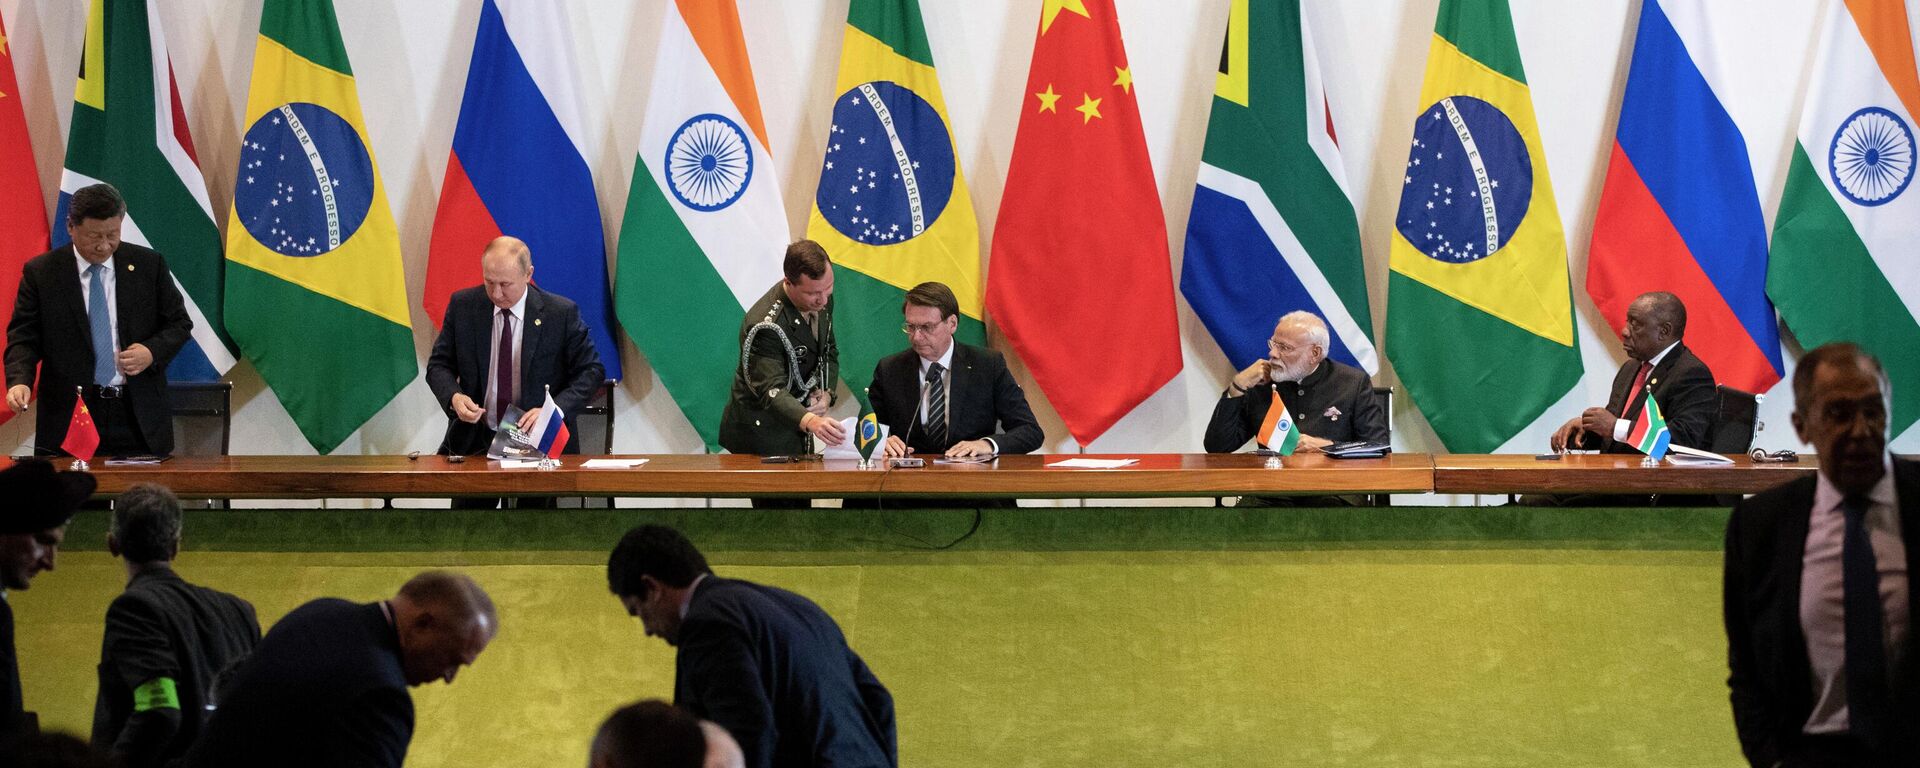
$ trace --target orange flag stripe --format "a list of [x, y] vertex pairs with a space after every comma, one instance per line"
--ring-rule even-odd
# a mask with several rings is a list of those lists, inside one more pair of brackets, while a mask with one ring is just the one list
[[1920, 73], [1917, 69], [1909, 18], [1903, 0], [1845, 0], [1846, 5], [1862, 37], [1873, 54], [1878, 65], [1910, 116], [1920, 119]]
[[770, 151], [771, 147], [764, 121], [738, 14], [734, 0], [674, 0], [694, 39], [734, 104], [764, 148]]

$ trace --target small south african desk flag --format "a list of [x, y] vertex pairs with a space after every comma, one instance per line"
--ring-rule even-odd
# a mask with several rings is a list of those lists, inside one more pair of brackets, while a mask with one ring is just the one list
[[1635, 418], [1626, 442], [1642, 452], [1655, 461], [1663, 459], [1668, 451], [1671, 439], [1666, 420], [1652, 394], [1648, 392], [1645, 406]]

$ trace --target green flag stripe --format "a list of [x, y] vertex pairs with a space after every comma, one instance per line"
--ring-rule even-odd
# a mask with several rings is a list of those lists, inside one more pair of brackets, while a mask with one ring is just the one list
[[934, 63], [917, 0], [852, 0], [848, 13], [848, 25], [860, 30], [887, 45], [904, 58], [933, 68]]
[[[331, 386], [276, 389], [278, 397], [310, 443], [323, 455], [332, 451], [412, 381], [419, 374], [411, 329], [237, 262], [227, 264], [227, 278], [231, 287], [227, 311], [233, 335], [249, 352], [253, 363], [267, 381], [328, 381]], [[315, 334], [325, 334], [328, 344], [310, 344]]]
[[718, 424], [730, 394], [734, 370], [740, 363], [739, 327], [745, 311], [686, 228], [643, 162], [637, 163], [618, 247], [618, 264], [614, 289], [616, 315], [710, 451], [718, 452]]
[[1507, 0], [1441, 0], [1435, 33], [1447, 40], [1469, 57], [1524, 85], [1526, 80]]
[[[903, 324], [902, 308], [906, 291], [849, 268], [836, 269], [834, 328], [839, 347], [841, 377], [865, 407], [870, 406], [866, 394], [875, 367], [881, 358], [908, 348], [908, 338], [899, 330]], [[962, 314], [954, 337], [956, 341], [981, 346], [985, 344], [984, 325], [978, 320]]]
[[1578, 347], [1561, 346], [1459, 302], [1399, 273], [1389, 272], [1388, 346], [1401, 379], [1447, 450], [1458, 453], [1492, 453], [1561, 398], [1584, 374]]
[[1349, 199], [1309, 143], [1308, 133], [1325, 125], [1325, 115], [1307, 115], [1303, 42], [1297, 2], [1279, 4], [1255, 3], [1249, 9], [1248, 103], [1245, 107], [1223, 98], [1214, 98], [1202, 161], [1258, 182], [1368, 339], [1374, 339], [1356, 214]]
[[316, 64], [348, 75], [352, 73], [331, 0], [265, 0], [259, 34], [281, 44], [300, 56]]
[[1852, 341], [1878, 357], [1894, 385], [1890, 431], [1897, 437], [1920, 419], [1920, 342], [1920, 327], [1821, 178], [1804, 149], [1797, 142], [1773, 237], [1766, 290], [1791, 331], [1805, 349], [1836, 341]]

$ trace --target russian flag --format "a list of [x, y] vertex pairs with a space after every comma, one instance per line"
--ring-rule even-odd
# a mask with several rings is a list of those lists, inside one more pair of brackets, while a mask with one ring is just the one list
[[528, 243], [536, 268], [533, 282], [578, 304], [609, 378], [621, 378], [620, 353], [615, 341], [603, 226], [593, 180], [582, 150], [587, 133], [580, 106], [570, 37], [559, 4], [545, 0], [484, 0], [463, 99], [432, 230], [423, 307], [438, 328], [452, 292], [481, 283], [480, 256], [490, 241], [505, 233]]
[[1702, 0], [1645, 0], [1591, 245], [1586, 288], [1607, 321], [1618, 331], [1624, 326], [1627, 305], [1644, 291], [1669, 291], [1679, 296], [1688, 308], [1685, 344], [1706, 362], [1720, 382], [1754, 393], [1766, 393], [1782, 376], [1783, 366], [1775, 310], [1766, 295], [1767, 235], [1746, 142], [1719, 97], [1728, 70], [1719, 61]]
[[560, 456], [570, 438], [570, 431], [566, 425], [563, 412], [553, 400], [550, 391], [546, 395], [541, 411], [534, 424], [531, 435], [539, 452], [550, 458], [556, 458]]

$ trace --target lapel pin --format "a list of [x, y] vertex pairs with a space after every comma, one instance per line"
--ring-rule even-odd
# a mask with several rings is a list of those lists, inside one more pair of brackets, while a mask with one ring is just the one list
[[542, 318], [534, 318], [534, 326], [540, 326], [542, 323]]
[[135, 265], [130, 263], [126, 266], [127, 271], [131, 272], [135, 270]]

